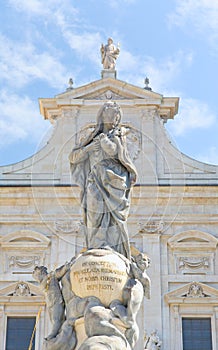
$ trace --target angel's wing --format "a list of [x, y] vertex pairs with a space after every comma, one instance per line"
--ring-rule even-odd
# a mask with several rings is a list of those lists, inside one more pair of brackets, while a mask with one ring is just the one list
[[125, 127], [126, 131], [126, 139], [127, 149], [131, 159], [134, 161], [137, 159], [141, 150], [141, 132], [129, 126], [127, 126]]

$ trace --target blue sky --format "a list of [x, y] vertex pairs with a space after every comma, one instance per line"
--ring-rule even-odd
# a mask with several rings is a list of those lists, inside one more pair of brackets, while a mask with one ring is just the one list
[[73, 78], [75, 87], [100, 79], [101, 67], [99, 50], [101, 43], [106, 43], [108, 36], [112, 37], [115, 43], [120, 42], [121, 52], [117, 62], [117, 78], [144, 88], [144, 78], [148, 76], [153, 90], [166, 96], [180, 96], [179, 112], [174, 121], [168, 122], [166, 127], [178, 148], [184, 153], [196, 159], [210, 163], [218, 164], [218, 67], [218, 0], [212, 0], [60, 0], [1, 0], [0, 27], [0, 165], [15, 163], [28, 157], [35, 153], [41, 141], [49, 131], [51, 125], [39, 115], [38, 97], [52, 97], [66, 90], [69, 77]]

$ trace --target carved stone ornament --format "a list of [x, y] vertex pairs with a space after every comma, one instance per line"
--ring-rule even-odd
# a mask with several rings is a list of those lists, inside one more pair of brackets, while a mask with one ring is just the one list
[[136, 130], [131, 127], [126, 126], [126, 130], [127, 148], [130, 156], [133, 161], [137, 159], [141, 150], [141, 143], [142, 139], [140, 131]]
[[13, 256], [9, 257], [9, 267], [11, 268], [28, 269], [33, 267], [36, 265], [40, 264], [40, 256], [36, 255], [32, 256]]
[[93, 100], [91, 99], [100, 100], [122, 100], [128, 98], [126, 97], [121, 95], [114, 92], [110, 90], [108, 90], [103, 93], [99, 95], [95, 96], [96, 95], [89, 95], [91, 96], [87, 97], [87, 100]]
[[14, 291], [13, 296], [31, 296], [30, 288], [29, 287], [27, 283], [23, 282], [19, 282], [16, 286]]
[[60, 219], [55, 222], [55, 227], [56, 231], [66, 234], [74, 233], [78, 233], [80, 231], [82, 223], [80, 222], [76, 222], [72, 220], [68, 220]]
[[157, 350], [161, 349], [162, 341], [160, 341], [157, 330], [154, 330], [149, 334], [148, 335], [146, 331], [145, 337], [145, 341], [144, 350]]
[[40, 287], [44, 293], [49, 316], [52, 326], [51, 331], [44, 341], [43, 346], [43, 350], [89, 350], [94, 349], [129, 350], [133, 349], [138, 338], [139, 330], [136, 321], [136, 316], [140, 308], [144, 296], [150, 299], [150, 280], [146, 272], [147, 263], [141, 253], [131, 261], [124, 256], [110, 249], [90, 249], [67, 262], [53, 271], [49, 272], [45, 266], [36, 266], [33, 272], [33, 277], [40, 285]]
[[142, 109], [141, 111], [142, 117], [147, 118], [145, 119], [153, 120], [153, 119], [157, 113], [157, 109], [156, 108], [152, 108], [150, 109]]
[[188, 292], [189, 293], [182, 295], [185, 297], [196, 297], [194, 298], [208, 297], [208, 295], [206, 295], [203, 291], [203, 289], [201, 285], [196, 282], [193, 282], [190, 286]]
[[201, 257], [203, 258], [195, 257], [189, 257], [191, 258], [185, 257], [180, 257], [179, 260], [179, 269], [191, 269], [195, 270], [203, 268], [206, 269], [208, 269], [210, 264], [209, 263], [209, 258], [207, 257]]
[[165, 226], [163, 221], [150, 221], [146, 223], [139, 223], [139, 233], [148, 233], [152, 234], [157, 233], [162, 233], [164, 229], [164, 225]]

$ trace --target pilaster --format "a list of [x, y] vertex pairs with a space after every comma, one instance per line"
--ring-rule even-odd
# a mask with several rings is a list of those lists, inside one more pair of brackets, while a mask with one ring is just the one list
[[162, 331], [162, 324], [161, 320], [162, 320], [161, 296], [160, 259], [160, 233], [153, 233], [151, 234], [143, 234], [143, 251], [147, 251], [151, 261], [151, 265], [148, 270], [148, 274], [151, 280], [151, 300], [146, 301], [145, 308], [145, 328], [147, 331], [151, 331], [156, 328], [161, 336]]

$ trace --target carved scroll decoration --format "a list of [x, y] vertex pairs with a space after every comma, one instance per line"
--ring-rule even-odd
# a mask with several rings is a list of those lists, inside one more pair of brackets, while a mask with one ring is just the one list
[[205, 257], [199, 258], [194, 258], [180, 257], [179, 260], [179, 269], [199, 269], [203, 268], [208, 269], [210, 264], [209, 263], [209, 258]]
[[76, 222], [72, 220], [71, 220], [60, 219], [55, 222], [55, 227], [56, 231], [66, 234], [74, 233], [78, 233], [80, 231], [82, 223], [80, 222]]
[[164, 229], [164, 225], [165, 226], [163, 221], [150, 221], [146, 223], [139, 223], [139, 233], [152, 233], [150, 234], [158, 233], [162, 233]]
[[33, 267], [40, 264], [40, 256], [36, 255], [34, 256], [13, 256], [9, 257], [9, 267], [12, 268], [17, 268], [24, 269]]

